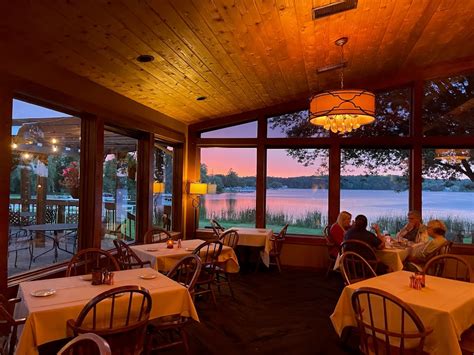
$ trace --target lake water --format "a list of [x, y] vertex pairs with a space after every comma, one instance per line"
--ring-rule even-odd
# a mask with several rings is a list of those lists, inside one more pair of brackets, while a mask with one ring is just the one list
[[[364, 214], [371, 220], [380, 217], [394, 217], [399, 216], [404, 218], [408, 210], [408, 191], [400, 192], [389, 190], [341, 190], [341, 210], [346, 210], [355, 215]], [[278, 189], [276, 190], [267, 190], [267, 212], [275, 214], [282, 213], [291, 218], [301, 217], [310, 212], [319, 211], [327, 217], [327, 210], [328, 190], [320, 189], [316, 190], [306, 189]], [[423, 210], [424, 220], [435, 218], [445, 219], [449, 216], [453, 218], [474, 222], [474, 192], [445, 192], [423, 191]], [[222, 211], [232, 211], [237, 212], [249, 209], [255, 209], [255, 192], [250, 193], [225, 193], [213, 195], [205, 195], [204, 200], [207, 216], [220, 216]]]

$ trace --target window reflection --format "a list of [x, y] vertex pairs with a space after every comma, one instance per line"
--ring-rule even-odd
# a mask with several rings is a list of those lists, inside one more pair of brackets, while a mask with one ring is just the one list
[[154, 169], [153, 200], [153, 225], [169, 230], [171, 229], [172, 222], [173, 184], [173, 147], [172, 147], [156, 142], [154, 152]]

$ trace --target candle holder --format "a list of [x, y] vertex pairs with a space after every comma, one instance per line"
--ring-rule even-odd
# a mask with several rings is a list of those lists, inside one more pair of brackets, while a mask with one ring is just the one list
[[172, 239], [168, 239], [167, 243], [166, 241], [167, 248], [172, 249], [174, 247], [173, 242], [173, 240]]

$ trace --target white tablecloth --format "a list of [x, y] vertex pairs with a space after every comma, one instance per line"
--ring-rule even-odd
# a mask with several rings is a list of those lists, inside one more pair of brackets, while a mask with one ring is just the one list
[[237, 227], [232, 229], [237, 231], [239, 235], [239, 240], [238, 245], [244, 246], [257, 247], [264, 247], [260, 254], [261, 259], [266, 266], [269, 267], [269, 254], [271, 250], [272, 246], [270, 239], [274, 233], [271, 229], [255, 228], [251, 228]]
[[[158, 243], [138, 245], [131, 246], [131, 247], [138, 257], [144, 261], [150, 261], [153, 268], [156, 270], [165, 272], [170, 270], [181, 258], [187, 255], [190, 255], [195, 248], [205, 241], [198, 239], [182, 240], [182, 247], [178, 249], [176, 243], [172, 249], [168, 249], [165, 243]], [[218, 260], [226, 263], [225, 266], [226, 271], [232, 273], [238, 273], [240, 268], [237, 257], [232, 247], [224, 246]]]
[[[22, 355], [38, 353], [37, 346], [52, 341], [68, 337], [66, 325], [67, 319], [76, 319], [81, 310], [92, 298], [105, 291], [115, 287], [129, 285], [137, 285], [148, 289], [152, 297], [152, 306], [150, 319], [168, 315], [179, 314], [199, 320], [198, 316], [188, 290], [181, 285], [152, 269], [151, 268], [120, 271], [114, 273], [114, 285], [103, 285], [93, 286], [90, 281], [85, 281], [79, 276], [26, 282], [20, 283], [18, 295], [23, 301], [15, 306], [15, 318], [27, 317], [27, 321], [21, 331], [16, 353]], [[30, 295], [33, 290], [55, 288], [56, 294], [46, 297], [34, 297]], [[147, 280], [140, 278], [141, 274], [156, 274], [156, 278]]]
[[357, 326], [351, 304], [351, 297], [353, 292], [360, 287], [374, 287], [388, 292], [400, 298], [410, 306], [421, 319], [425, 327], [429, 327], [434, 330], [426, 339], [424, 350], [434, 355], [462, 355], [458, 342], [463, 331], [467, 329], [474, 324], [474, 284], [465, 282], [457, 281], [430, 276], [426, 276], [426, 287], [420, 290], [409, 288], [409, 277], [412, 273], [404, 271], [399, 271], [359, 282], [345, 287], [331, 316], [332, 324], [340, 336], [345, 326]]

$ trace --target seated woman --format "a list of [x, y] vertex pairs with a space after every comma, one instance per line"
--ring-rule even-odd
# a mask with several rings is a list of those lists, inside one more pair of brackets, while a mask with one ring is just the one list
[[405, 270], [414, 271], [422, 271], [424, 265], [430, 258], [434, 256], [437, 251], [447, 242], [445, 236], [447, 229], [446, 225], [442, 221], [438, 220], [430, 220], [427, 225], [427, 231], [431, 239], [426, 242], [411, 249], [409, 255], [406, 260], [407, 260], [407, 264], [405, 266]]
[[337, 247], [331, 248], [329, 252], [331, 256], [337, 257], [338, 252], [338, 248], [342, 242], [345, 233], [351, 226], [351, 220], [352, 216], [348, 211], [343, 211], [339, 213], [336, 222], [331, 227], [329, 233], [330, 237]]
[[422, 222], [421, 216], [420, 212], [416, 211], [417, 210], [413, 210], [408, 213], [407, 218], [408, 216], [408, 222], [396, 235], [397, 239], [403, 238], [415, 243], [424, 242], [428, 241], [428, 235], [426, 226]]

